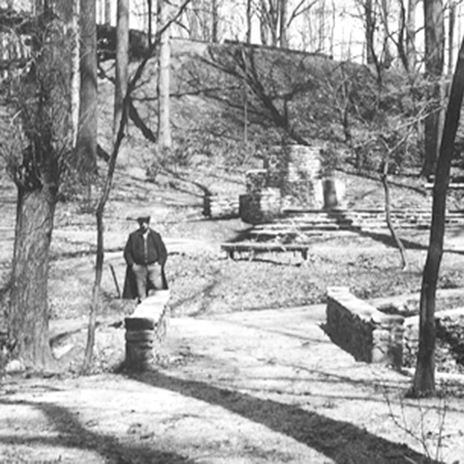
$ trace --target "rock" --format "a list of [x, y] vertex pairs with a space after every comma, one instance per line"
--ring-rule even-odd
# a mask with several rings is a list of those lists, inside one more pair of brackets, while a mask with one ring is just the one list
[[6, 364], [5, 368], [5, 372], [11, 374], [11, 373], [22, 372], [25, 370], [25, 366], [18, 360], [11, 360]]

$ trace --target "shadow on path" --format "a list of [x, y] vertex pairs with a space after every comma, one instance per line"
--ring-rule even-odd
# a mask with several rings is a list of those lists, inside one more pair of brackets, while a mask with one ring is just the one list
[[437, 461], [427, 460], [427, 457], [415, 451], [404, 444], [395, 443], [374, 435], [348, 422], [334, 420], [314, 412], [307, 411], [297, 406], [281, 403], [271, 400], [265, 400], [235, 391], [221, 388], [198, 381], [182, 379], [157, 372], [152, 372], [131, 377], [141, 382], [178, 393], [214, 405], [220, 406], [251, 421], [261, 424], [278, 433], [284, 434], [313, 449], [331, 459], [337, 464], [413, 464], [438, 464]]
[[[117, 438], [93, 432], [85, 428], [80, 422], [76, 414], [61, 406], [47, 402], [36, 402], [8, 400], [0, 400], [0, 405], [25, 405], [40, 410], [46, 417], [51, 426], [60, 434], [56, 437], [49, 437], [14, 434], [10, 435], [0, 434], [0, 445], [19, 445], [36, 446], [41, 445], [49, 447], [60, 446], [71, 447], [98, 453], [106, 463], [115, 464], [128, 464], [136, 462], [141, 462], [153, 464], [195, 464], [195, 461], [175, 453], [167, 452], [155, 449], [148, 445], [142, 445], [138, 446], [121, 443]], [[153, 445], [153, 439], [148, 442]]]

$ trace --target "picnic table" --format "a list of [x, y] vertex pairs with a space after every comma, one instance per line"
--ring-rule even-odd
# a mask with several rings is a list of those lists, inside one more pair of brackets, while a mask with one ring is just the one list
[[303, 259], [306, 261], [308, 257], [309, 244], [298, 244], [294, 243], [288, 244], [276, 242], [239, 242], [235, 243], [227, 243], [221, 244], [221, 250], [225, 251], [230, 259], [234, 259], [236, 253], [247, 252], [251, 253], [251, 259], [253, 259], [257, 253], [262, 253], [267, 252], [276, 253], [287, 252], [300, 253]]

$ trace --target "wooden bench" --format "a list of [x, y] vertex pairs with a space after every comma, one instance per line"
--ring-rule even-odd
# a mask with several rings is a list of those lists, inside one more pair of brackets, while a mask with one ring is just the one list
[[251, 259], [253, 259], [257, 253], [272, 252], [270, 253], [289, 252], [300, 253], [303, 259], [306, 261], [308, 257], [309, 244], [286, 244], [275, 242], [238, 242], [236, 243], [229, 243], [221, 244], [221, 250], [225, 251], [230, 259], [234, 259], [235, 253], [246, 252], [251, 253]]
[[[450, 177], [449, 182], [448, 189], [459, 190], [463, 190], [464, 188], [464, 176], [459, 176], [455, 177]], [[424, 184], [425, 189], [433, 189], [434, 187], [434, 182], [435, 180], [433, 175], [431, 175]]]

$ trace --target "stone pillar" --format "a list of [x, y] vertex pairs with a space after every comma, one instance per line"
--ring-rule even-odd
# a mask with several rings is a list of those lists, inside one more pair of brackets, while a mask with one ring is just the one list
[[240, 195], [240, 207], [239, 205], [241, 219], [245, 222], [252, 224], [256, 224], [270, 221], [280, 214], [281, 208], [280, 206], [281, 202], [280, 190], [275, 188], [267, 188], [260, 192], [262, 193]]
[[148, 370], [156, 366], [160, 359], [161, 355], [161, 349], [166, 335], [167, 315], [167, 304], [169, 297], [169, 290], [161, 290], [143, 300], [137, 307], [133, 314], [125, 318], [125, 326], [126, 332], [125, 337], [126, 343], [126, 347], [125, 367], [129, 370], [138, 372]]
[[255, 224], [266, 222], [271, 220], [280, 214], [281, 202], [281, 196], [279, 188], [269, 186], [269, 172], [265, 169], [255, 169], [247, 171], [246, 176], [246, 185], [247, 193], [240, 196], [239, 205], [240, 216], [243, 221], [248, 223]]
[[148, 318], [127, 317], [125, 321], [126, 335], [125, 333], [126, 347], [125, 367], [129, 370], [138, 372], [147, 370], [154, 366], [157, 360], [157, 355], [159, 351], [158, 343], [159, 341], [156, 335], [158, 327], [154, 319]]
[[317, 146], [312, 147], [300, 145], [289, 145], [271, 148], [266, 155], [264, 166], [269, 172], [269, 177], [268, 186], [280, 189], [282, 197], [283, 207], [301, 207], [319, 209], [323, 206], [322, 199], [320, 195], [320, 178], [321, 168], [320, 155], [321, 147]]
[[322, 180], [323, 200], [323, 205], [324, 209], [328, 210], [332, 209], [343, 208], [344, 204], [344, 186], [340, 180], [332, 177], [329, 177]]
[[260, 194], [268, 185], [268, 171], [265, 169], [254, 169], [246, 171], [246, 190], [247, 194]]
[[206, 194], [203, 199], [203, 215], [213, 219], [222, 219], [239, 218], [239, 196], [224, 195], [218, 194]]

